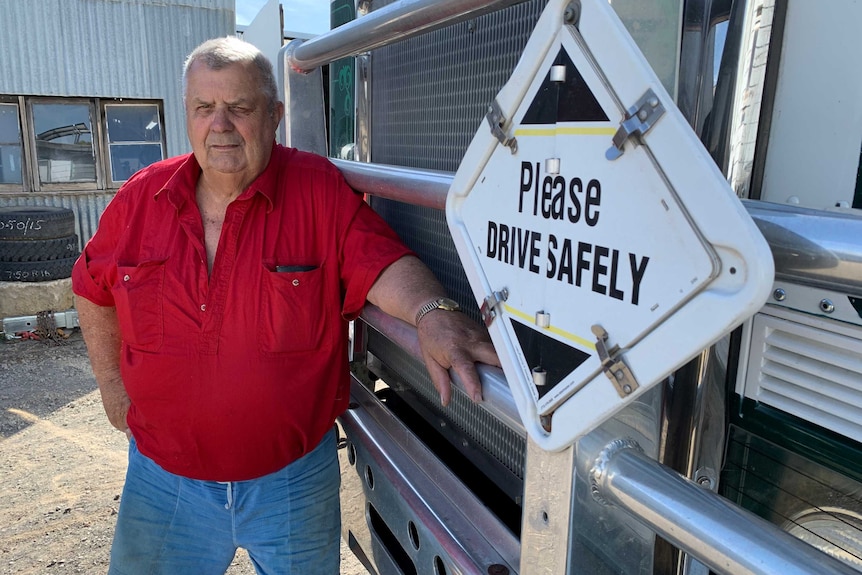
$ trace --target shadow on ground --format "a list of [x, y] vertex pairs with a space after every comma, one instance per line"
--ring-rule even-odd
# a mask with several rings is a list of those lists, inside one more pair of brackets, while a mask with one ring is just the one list
[[69, 337], [60, 345], [31, 340], [0, 340], [0, 439], [8, 438], [24, 429], [39, 419], [46, 417], [63, 406], [97, 389], [92, 373], [80, 330], [73, 330]]

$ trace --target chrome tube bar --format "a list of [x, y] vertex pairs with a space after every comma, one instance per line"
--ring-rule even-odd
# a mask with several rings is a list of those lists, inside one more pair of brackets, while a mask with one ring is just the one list
[[595, 498], [626, 510], [665, 538], [701, 561], [715, 572], [732, 575], [859, 575], [856, 570], [809, 545], [754, 514], [707, 490], [699, 487], [676, 472], [652, 460], [626, 441], [617, 441], [608, 445], [597, 460], [590, 475]]
[[520, 3], [525, 0], [400, 0], [305, 42], [290, 50], [287, 55], [289, 65], [296, 71], [309, 71], [343, 57], [354, 55], [428, 32], [440, 26], [451, 24]]
[[[819, 210], [758, 201], [743, 200], [743, 204], [770, 245], [776, 265], [776, 278], [831, 290], [843, 289], [851, 293], [862, 294], [862, 253], [854, 249], [856, 238], [862, 237], [862, 218], [855, 214]], [[340, 160], [333, 160], [351, 186], [359, 192], [415, 205], [444, 209], [448, 190], [454, 177], [453, 173], [430, 170], [423, 170], [378, 164], [369, 164]]]
[[445, 209], [446, 197], [454, 175], [448, 172], [408, 168], [379, 164], [373, 164], [333, 159], [331, 161], [339, 168], [349, 185], [354, 189], [362, 193], [419, 206], [429, 207], [441, 210]]
[[852, 212], [828, 211], [757, 201], [743, 201], [745, 206], [771, 247], [775, 261], [776, 279], [797, 282], [805, 285], [831, 290], [843, 290], [862, 296], [862, 254], [859, 249], [859, 239], [862, 235], [862, 217]]
[[[478, 363], [477, 368], [482, 386], [483, 401], [479, 405], [510, 428], [525, 437], [526, 433], [504, 375], [502, 369]], [[420, 361], [424, 361], [419, 347], [417, 331], [414, 327], [387, 314], [375, 306], [366, 304], [361, 317], [369, 325]], [[455, 386], [464, 392], [464, 384], [454, 372], [450, 372], [450, 376]]]

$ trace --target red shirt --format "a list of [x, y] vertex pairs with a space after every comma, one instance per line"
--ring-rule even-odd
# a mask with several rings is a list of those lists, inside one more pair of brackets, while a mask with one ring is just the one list
[[250, 479], [276, 471], [313, 449], [348, 404], [347, 321], [359, 315], [370, 287], [384, 268], [409, 252], [379, 216], [344, 181], [339, 171], [323, 158], [275, 145], [267, 168], [227, 209], [212, 273], [208, 276], [201, 218], [194, 196], [200, 168], [192, 154], [148, 166], [125, 183], [103, 213], [97, 232], [85, 248], [73, 271], [73, 292], [101, 306], [115, 306], [122, 335], [121, 374], [132, 404], [126, 419], [141, 452], [172, 473], [196, 479], [234, 481]]

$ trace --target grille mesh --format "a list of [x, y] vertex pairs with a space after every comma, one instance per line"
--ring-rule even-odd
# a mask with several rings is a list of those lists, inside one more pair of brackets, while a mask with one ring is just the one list
[[445, 408], [440, 407], [439, 396], [423, 366], [378, 332], [369, 329], [368, 334], [368, 346], [375, 354], [400, 381], [409, 384], [411, 388], [422, 401], [425, 406], [440, 417], [448, 420], [459, 429], [462, 434], [481, 447], [515, 476], [523, 481], [525, 450], [525, 440], [514, 431], [500, 421], [487, 415], [485, 411], [470, 400], [462, 393], [453, 394], [450, 405]]
[[[445, 28], [372, 52], [372, 77], [371, 156], [375, 163], [455, 172], [474, 134], [482, 125], [488, 107], [513, 70], [547, 0], [534, 0]], [[448, 291], [475, 320], [479, 322], [479, 312], [453, 243], [442, 211], [373, 198], [371, 204], [432, 270]], [[459, 393], [454, 395], [451, 407], [441, 414], [466, 433], [484, 449], [519, 477], [523, 477], [525, 441]], [[440, 413], [439, 401], [422, 364], [381, 337], [369, 340], [369, 349], [409, 383], [430, 408]], [[375, 2], [376, 9], [392, 2]]]

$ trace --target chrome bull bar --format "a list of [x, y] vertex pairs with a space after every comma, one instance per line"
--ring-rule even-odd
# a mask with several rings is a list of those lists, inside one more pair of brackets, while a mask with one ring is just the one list
[[[718, 573], [761, 575], [826, 575], [851, 574], [857, 571], [685, 478], [639, 452], [633, 444], [618, 448], [611, 437], [609, 443], [596, 444], [594, 436], [589, 436], [590, 449], [583, 442], [578, 448], [578, 465], [594, 465], [592, 492], [605, 503], [622, 509]], [[282, 49], [280, 73], [289, 116], [302, 112], [321, 115], [311, 122], [286, 122], [285, 143], [325, 154], [325, 146], [320, 144], [320, 134], [308, 134], [323, 127], [323, 95], [294, 89], [314, 69], [335, 60], [416, 36], [441, 26], [519, 3], [515, 0], [402, 0], [311, 40], [297, 40]], [[443, 210], [452, 174], [344, 161], [335, 161], [350, 185], [360, 193]], [[497, 370], [481, 369], [480, 373], [487, 409], [514, 427], [519, 424]], [[416, 345], [415, 328], [392, 323], [377, 310], [368, 309], [363, 318], [384, 335], [409, 350]], [[769, 234], [782, 225], [767, 208], [749, 209], [756, 219], [768, 223], [760, 228], [770, 242], [779, 235], [785, 242], [788, 234]], [[531, 551], [522, 550], [520, 572], [531, 572]], [[810, 269], [804, 271], [809, 283], [818, 271]]]

